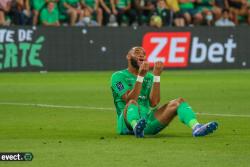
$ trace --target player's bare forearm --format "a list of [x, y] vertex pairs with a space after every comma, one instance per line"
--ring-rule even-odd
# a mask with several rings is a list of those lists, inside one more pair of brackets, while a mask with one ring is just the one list
[[145, 61], [144, 61], [140, 67], [138, 71], [137, 81], [136, 82], [133, 89], [129, 92], [129, 90], [123, 97], [123, 98], [127, 103], [129, 100], [133, 100], [137, 101], [140, 94], [140, 92], [142, 88], [143, 79], [144, 77], [147, 73], [149, 69], [149, 63]]
[[160, 83], [156, 82], [154, 82], [150, 93], [150, 98], [149, 96], [150, 100], [150, 105], [153, 107], [158, 105], [160, 101]]
[[140, 93], [142, 87], [142, 83], [138, 82], [136, 82], [134, 88], [130, 91], [128, 91], [124, 96], [123, 94], [123, 98], [127, 103], [129, 100], [133, 100], [137, 101], [140, 94]]
[[160, 76], [163, 70], [163, 63], [159, 61], [155, 63], [153, 71], [154, 77], [153, 85], [150, 93], [150, 105], [153, 107], [159, 104], [160, 100]]

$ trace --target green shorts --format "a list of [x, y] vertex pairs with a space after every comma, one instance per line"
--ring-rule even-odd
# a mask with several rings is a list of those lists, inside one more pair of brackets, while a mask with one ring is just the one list
[[[164, 125], [159, 122], [155, 117], [154, 114], [157, 110], [159, 108], [154, 108], [150, 109], [140, 105], [139, 107], [139, 111], [141, 116], [141, 118], [145, 118], [147, 123], [146, 127], [144, 130], [144, 134], [149, 135], [154, 135], [158, 133], [166, 127], [168, 125]], [[133, 134], [133, 131], [128, 128], [125, 122], [123, 113], [123, 111], [117, 119], [117, 130], [119, 134], [124, 135]]]
[[200, 12], [196, 9], [192, 8], [188, 9], [190, 8], [184, 8], [180, 10], [180, 14], [182, 14], [182, 15], [186, 13], [188, 13], [192, 16], [196, 15], [196, 14]]

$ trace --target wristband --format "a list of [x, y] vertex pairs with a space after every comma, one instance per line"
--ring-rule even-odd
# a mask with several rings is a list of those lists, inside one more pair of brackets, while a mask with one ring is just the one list
[[153, 82], [159, 83], [160, 81], [160, 76], [154, 76]]
[[144, 77], [138, 75], [137, 78], [137, 80], [135, 81], [142, 83], [144, 79]]

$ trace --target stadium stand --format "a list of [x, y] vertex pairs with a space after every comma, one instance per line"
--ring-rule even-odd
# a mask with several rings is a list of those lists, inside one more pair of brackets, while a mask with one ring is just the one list
[[250, 0], [0, 0], [0, 25], [4, 26], [13, 25], [28, 25], [61, 26], [111, 26], [115, 27], [120, 26], [127, 26], [136, 25], [143, 26], [148, 25], [156, 27], [171, 26], [178, 26], [176, 27], [203, 25], [208, 26], [221, 26], [250, 25]]

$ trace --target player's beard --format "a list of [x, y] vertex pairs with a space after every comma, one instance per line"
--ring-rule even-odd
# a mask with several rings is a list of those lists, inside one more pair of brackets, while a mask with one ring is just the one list
[[130, 62], [133, 67], [138, 70], [139, 68], [139, 67], [138, 63], [136, 59], [132, 58]]

